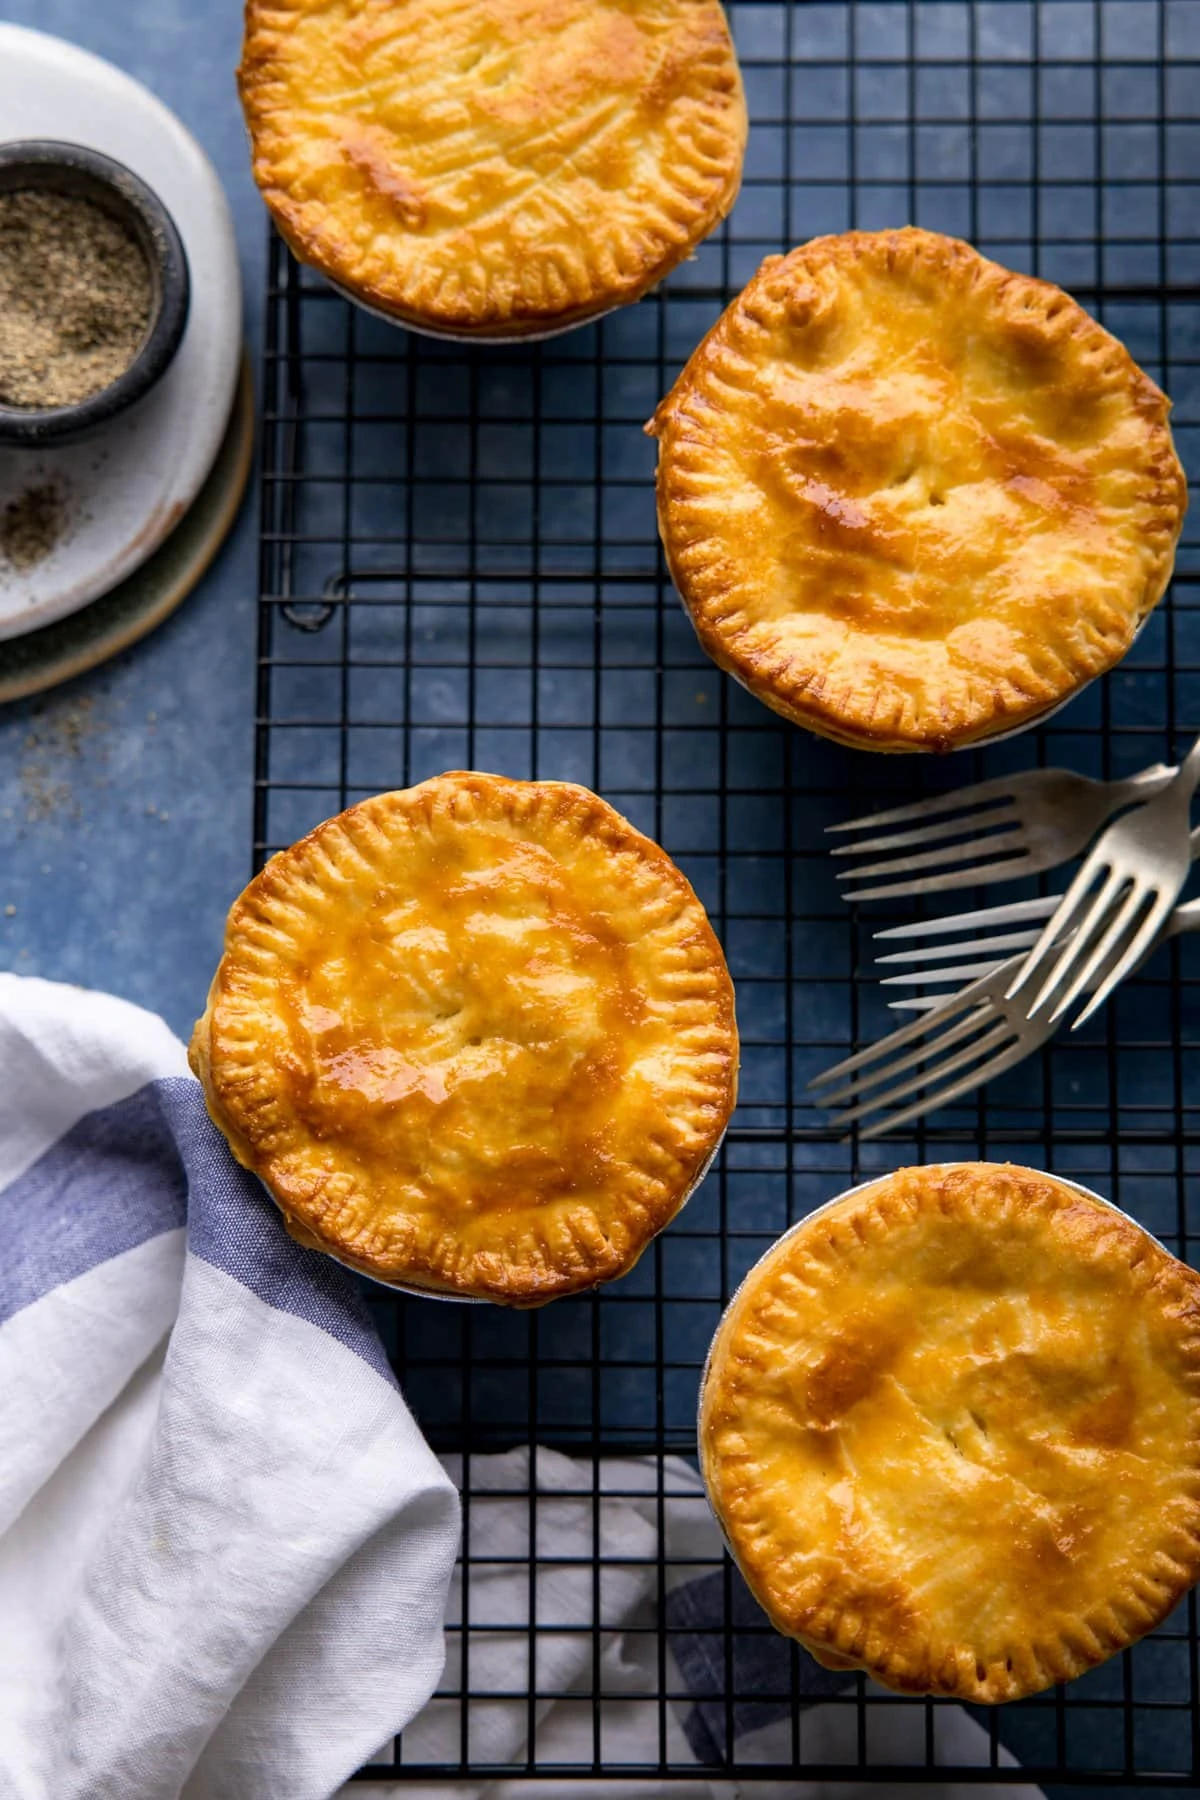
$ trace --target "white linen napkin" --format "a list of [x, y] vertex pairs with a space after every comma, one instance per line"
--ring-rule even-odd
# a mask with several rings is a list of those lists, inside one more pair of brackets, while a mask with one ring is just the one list
[[65, 986], [0, 974], [0, 1796], [15, 1800], [324, 1800], [425, 1702], [443, 1666], [443, 1613], [460, 1530], [456, 1493], [408, 1414], [351, 1277], [331, 1261], [295, 1246], [262, 1188], [237, 1167], [209, 1120], [180, 1045], [158, 1019], [121, 1001]]

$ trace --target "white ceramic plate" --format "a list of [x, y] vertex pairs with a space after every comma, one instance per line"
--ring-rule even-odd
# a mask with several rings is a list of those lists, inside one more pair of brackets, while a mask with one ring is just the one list
[[0, 511], [31, 488], [52, 481], [63, 494], [66, 527], [56, 548], [32, 569], [22, 572], [0, 557], [0, 640], [46, 626], [112, 589], [150, 557], [196, 499], [216, 459], [231, 414], [241, 355], [241, 283], [232, 223], [218, 176], [192, 136], [146, 88], [104, 60], [45, 34], [0, 22], [0, 141], [45, 137], [83, 143], [126, 164], [155, 190], [175, 219], [188, 255], [192, 305], [180, 350], [161, 382], [131, 410], [80, 443], [34, 450], [0, 448]]
[[252, 374], [246, 361], [222, 447], [203, 487], [181, 522], [152, 555], [116, 587], [61, 620], [0, 643], [0, 704], [39, 692], [73, 678], [125, 650], [164, 621], [187, 596], [205, 572], [234, 522], [250, 471], [254, 437], [254, 400]]

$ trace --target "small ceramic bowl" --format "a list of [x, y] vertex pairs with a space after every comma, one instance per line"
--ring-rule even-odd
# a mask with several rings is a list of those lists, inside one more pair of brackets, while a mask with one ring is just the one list
[[179, 346], [187, 320], [190, 286], [186, 253], [174, 222], [161, 201], [143, 181], [121, 163], [85, 146], [48, 140], [26, 140], [0, 144], [0, 192], [28, 189], [85, 197], [127, 227], [147, 259], [152, 281], [152, 314], [143, 342], [129, 366], [110, 385], [78, 402], [59, 407], [39, 409], [0, 404], [0, 445], [36, 447], [73, 440], [112, 420], [146, 394], [167, 370]]

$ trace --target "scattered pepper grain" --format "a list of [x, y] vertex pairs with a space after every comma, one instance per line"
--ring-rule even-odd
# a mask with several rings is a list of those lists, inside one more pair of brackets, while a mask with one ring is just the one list
[[62, 490], [51, 481], [30, 487], [4, 505], [0, 515], [0, 563], [6, 562], [22, 573], [34, 568], [52, 552], [62, 537], [66, 521], [66, 508]]

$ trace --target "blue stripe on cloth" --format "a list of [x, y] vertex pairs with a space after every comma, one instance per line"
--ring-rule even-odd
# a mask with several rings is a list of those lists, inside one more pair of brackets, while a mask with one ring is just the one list
[[693, 1704], [681, 1723], [697, 1762], [706, 1766], [724, 1766], [733, 1754], [726, 1737], [730, 1724], [735, 1739], [791, 1716], [790, 1693], [795, 1692], [801, 1706], [812, 1705], [854, 1686], [854, 1672], [829, 1672], [802, 1651], [798, 1653], [796, 1688], [792, 1689], [792, 1644], [773, 1630], [737, 1572], [731, 1574], [727, 1616], [725, 1572], [716, 1571], [673, 1589], [666, 1597], [666, 1618], [670, 1647]]
[[57, 1287], [162, 1233], [187, 1225], [189, 1252], [231, 1276], [271, 1307], [303, 1319], [335, 1338], [395, 1386], [395, 1379], [354, 1277], [337, 1263], [294, 1242], [286, 1232], [280, 1214], [258, 1181], [234, 1161], [224, 1140], [209, 1119], [198, 1082], [173, 1077], [150, 1084], [119, 1102], [84, 1116], [33, 1165], [0, 1193], [0, 1323]]
[[258, 1180], [238, 1165], [208, 1115], [198, 1082], [178, 1077], [155, 1084], [188, 1178], [188, 1251], [234, 1278], [272, 1307], [306, 1320], [343, 1344], [396, 1387], [396, 1379], [368, 1313], [356, 1277], [328, 1257], [297, 1244], [286, 1232], [281, 1214]]
[[186, 1222], [187, 1184], [154, 1088], [149, 1086], [112, 1105], [84, 1116], [0, 1194], [0, 1323], [86, 1271], [161, 1234], [182, 1227]]

